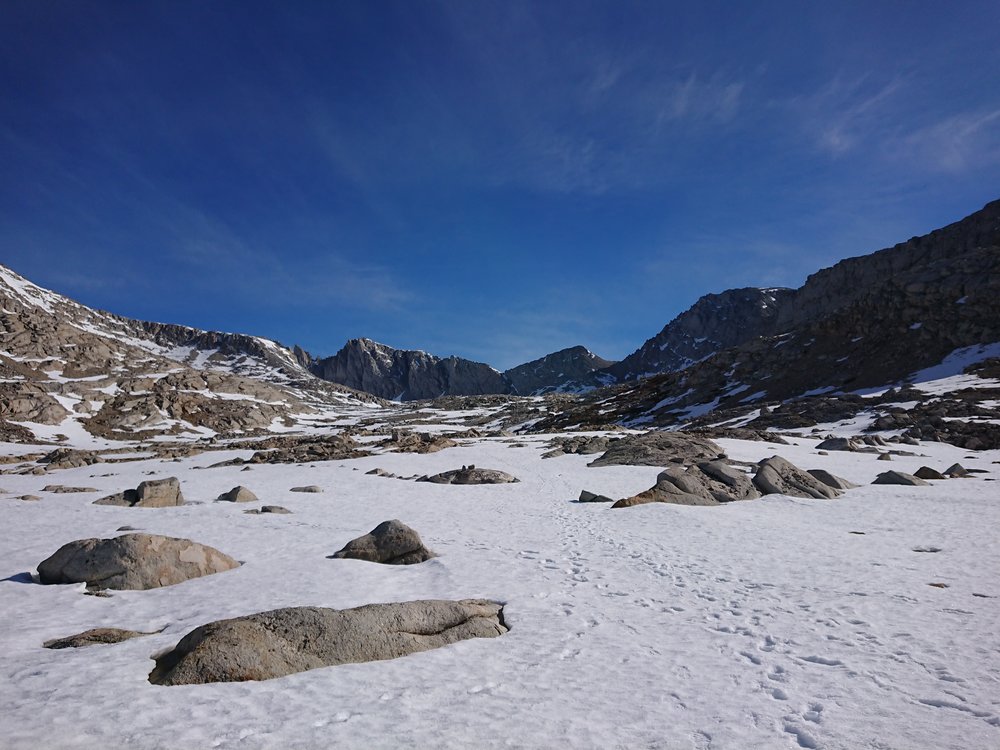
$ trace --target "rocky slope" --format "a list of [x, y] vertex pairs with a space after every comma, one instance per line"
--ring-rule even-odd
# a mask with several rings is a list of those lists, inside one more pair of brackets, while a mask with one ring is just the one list
[[792, 290], [781, 288], [764, 289], [742, 288], [703, 296], [690, 308], [679, 315], [635, 352], [620, 362], [608, 367], [605, 372], [619, 382], [661, 373], [681, 370], [723, 349], [741, 344], [751, 339], [775, 333], [780, 311], [793, 299], [795, 294]]
[[538, 359], [507, 370], [503, 374], [512, 386], [512, 392], [523, 395], [540, 395], [548, 392], [562, 390], [578, 390], [592, 383], [594, 374], [615, 364], [598, 356], [582, 346], [575, 346], [550, 354]]
[[[596, 393], [549, 422], [549, 426], [621, 421], [665, 425], [684, 424], [714, 410], [725, 409], [747, 412], [763, 405], [827, 393], [850, 392], [921, 379], [918, 371], [936, 365], [957, 350], [956, 361], [966, 354], [969, 363], [996, 355], [988, 345], [1000, 341], [1000, 200], [956, 223], [867, 256], [848, 259], [810, 276], [802, 288], [775, 296], [776, 306], [767, 316], [767, 332], [718, 351], [678, 371], [665, 373]], [[701, 329], [711, 339], [712, 328]]]
[[93, 434], [121, 438], [190, 431], [203, 435], [264, 430], [276, 423], [292, 425], [296, 414], [306, 414], [325, 406], [350, 406], [372, 401], [371, 397], [317, 379], [299, 364], [294, 353], [272, 341], [250, 336], [202, 331], [181, 326], [142, 322], [91, 309], [38, 286], [0, 265], [0, 423], [0, 433], [16, 436], [18, 423], [57, 426], [68, 431], [76, 421]]

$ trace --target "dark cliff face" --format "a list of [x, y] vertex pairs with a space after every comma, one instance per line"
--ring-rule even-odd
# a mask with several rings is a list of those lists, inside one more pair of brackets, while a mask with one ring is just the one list
[[592, 353], [582, 346], [572, 347], [511, 369], [502, 373], [485, 364], [457, 357], [440, 358], [421, 351], [400, 350], [366, 339], [350, 340], [335, 356], [313, 361], [310, 370], [321, 378], [386, 398], [405, 401], [431, 399], [446, 395], [478, 395], [501, 394], [534, 395], [561, 389], [577, 390], [595, 386], [588, 378], [612, 363]]
[[[765, 332], [724, 348], [684, 368], [655, 375], [639, 382], [593, 395], [604, 415], [614, 414], [617, 419], [667, 425], [676, 424], [713, 408], [752, 408], [756, 404], [794, 399], [811, 392], [847, 392], [905, 382], [921, 369], [935, 365], [955, 350], [1000, 341], [1000, 200], [969, 217], [944, 228], [872, 254], [846, 260], [812, 275], [800, 289], [783, 294], [774, 314], [764, 322]], [[595, 408], [585, 403], [552, 426], [597, 420]], [[712, 327], [700, 331], [711, 338]]]
[[690, 308], [678, 316], [634, 353], [607, 369], [607, 373], [619, 381], [632, 380], [653, 374], [678, 371], [719, 351], [763, 335], [774, 333], [780, 311], [794, 298], [794, 291], [782, 288], [766, 289], [742, 288], [703, 296]]
[[609, 367], [614, 363], [597, 356], [582, 346], [575, 346], [548, 355], [505, 371], [504, 375], [511, 384], [515, 393], [522, 395], [535, 395], [555, 390], [578, 390], [594, 382], [592, 377], [595, 372]]
[[443, 395], [509, 394], [510, 386], [500, 373], [487, 365], [455, 357], [442, 359], [420, 351], [397, 350], [367, 339], [350, 340], [335, 356], [315, 361], [311, 369], [319, 377], [386, 398], [401, 400], [416, 400], [436, 398]]

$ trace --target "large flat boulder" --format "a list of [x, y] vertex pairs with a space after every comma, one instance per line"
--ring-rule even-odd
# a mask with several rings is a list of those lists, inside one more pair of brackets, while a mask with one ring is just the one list
[[416, 531], [398, 520], [394, 519], [380, 523], [371, 532], [349, 542], [340, 550], [330, 557], [336, 559], [357, 559], [386, 564], [398, 565], [420, 563], [435, 556], [433, 552], [425, 547]]
[[723, 455], [722, 449], [713, 441], [707, 438], [682, 432], [654, 431], [639, 435], [630, 435], [610, 443], [606, 452], [601, 456], [587, 465], [591, 466], [628, 465], [665, 466], [671, 463], [690, 464], [716, 460]]
[[181, 492], [179, 481], [175, 476], [158, 480], [148, 480], [140, 483], [136, 489], [130, 489], [96, 500], [93, 504], [129, 507], [139, 507], [154, 508], [180, 506], [184, 504], [184, 498]]
[[797, 497], [821, 499], [831, 499], [840, 495], [841, 491], [828, 485], [779, 456], [775, 456], [760, 461], [752, 482], [763, 495], [779, 494]]
[[90, 588], [143, 590], [176, 584], [191, 579], [236, 568], [241, 563], [213, 548], [185, 539], [138, 533], [132, 533], [108, 539], [91, 538], [74, 541], [64, 545], [51, 556], [38, 565], [39, 579], [44, 584], [86, 583]]
[[443, 472], [435, 475], [419, 477], [416, 481], [443, 484], [471, 485], [476, 484], [494, 484], [519, 482], [520, 480], [513, 476], [500, 470], [480, 468], [470, 465], [454, 470]]
[[484, 600], [422, 600], [387, 604], [372, 604], [345, 610], [310, 607], [285, 608], [211, 623], [197, 628], [182, 638], [174, 649], [158, 658], [149, 678], [150, 683], [161, 685], [197, 684], [270, 679], [325, 666], [390, 659], [443, 646], [469, 638], [494, 637], [507, 633], [500, 603]]

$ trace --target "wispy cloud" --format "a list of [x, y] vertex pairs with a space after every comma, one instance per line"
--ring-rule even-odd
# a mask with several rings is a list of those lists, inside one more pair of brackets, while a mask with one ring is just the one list
[[835, 157], [839, 157], [865, 145], [876, 143], [898, 128], [897, 96], [905, 89], [903, 78], [896, 77], [884, 82], [875, 81], [872, 76], [866, 75], [850, 79], [838, 75], [813, 93], [786, 99], [780, 106], [790, 111], [817, 149]]
[[692, 72], [686, 79], [669, 82], [666, 86], [661, 104], [655, 115], [655, 131], [660, 134], [667, 123], [685, 122], [689, 124], [703, 124], [707, 122], [725, 123], [733, 119], [737, 113], [745, 84], [740, 81], [729, 81], [717, 73], [706, 80]]
[[955, 173], [1000, 163], [1000, 108], [959, 113], [927, 126], [917, 129], [899, 140], [892, 153], [896, 158], [917, 162], [943, 172]]

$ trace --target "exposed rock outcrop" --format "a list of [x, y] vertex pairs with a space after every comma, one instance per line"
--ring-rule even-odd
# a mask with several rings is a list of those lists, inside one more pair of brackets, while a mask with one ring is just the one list
[[621, 508], [650, 503], [662, 503], [701, 506], [713, 506], [723, 503], [760, 497], [760, 493], [745, 473], [720, 461], [699, 463], [686, 469], [678, 465], [668, 467], [658, 475], [656, 484], [651, 488], [634, 496], [618, 500], [611, 508]]
[[380, 443], [379, 446], [394, 452], [423, 454], [432, 453], [458, 445], [455, 441], [447, 437], [439, 435], [432, 435], [428, 433], [415, 433], [402, 430], [394, 429], [390, 438]]
[[126, 507], [133, 507], [156, 508], [184, 505], [184, 498], [180, 488], [179, 480], [173, 476], [160, 480], [148, 480], [143, 482], [135, 489], [130, 489], [93, 501], [98, 505], [110, 505]]
[[764, 494], [781, 494], [797, 497], [823, 499], [830, 499], [841, 495], [840, 491], [795, 466], [779, 455], [760, 461], [752, 483]]
[[240, 563], [214, 548], [185, 539], [138, 533], [131, 533], [108, 539], [82, 539], [64, 545], [51, 556], [38, 565], [39, 580], [44, 584], [86, 583], [88, 587], [100, 589], [149, 589], [176, 584], [190, 579], [234, 569]]
[[426, 548], [416, 531], [398, 520], [393, 519], [381, 523], [370, 532], [349, 542], [340, 550], [330, 557], [336, 559], [356, 559], [392, 565], [405, 565], [423, 562], [435, 556], [433, 552]]
[[872, 483], [876, 485], [891, 485], [914, 486], [926, 486], [930, 483], [913, 475], [903, 472], [894, 470], [881, 473], [877, 477]]
[[157, 658], [148, 681], [158, 685], [174, 685], [271, 679], [307, 670], [341, 664], [390, 659], [447, 645], [467, 638], [494, 637], [507, 633], [500, 603], [482, 600], [423, 600], [388, 604], [372, 604], [345, 610], [305, 607], [280, 609], [211, 623], [197, 628], [182, 639], [173, 650]]
[[607, 451], [603, 455], [591, 462], [588, 466], [631, 465], [664, 466], [670, 463], [689, 464], [715, 460], [724, 454], [721, 448], [710, 439], [679, 432], [654, 431], [639, 435], [628, 435], [610, 444]]
[[460, 469], [452, 470], [429, 476], [420, 477], [415, 481], [442, 484], [471, 485], [480, 484], [498, 484], [519, 482], [521, 480], [501, 470], [478, 468], [471, 465], [464, 466]]
[[49, 640], [43, 643], [43, 648], [54, 649], [77, 648], [95, 645], [115, 644], [135, 638], [153, 634], [149, 632], [135, 631], [116, 628], [95, 628], [70, 636]]
[[254, 502], [258, 501], [257, 496], [250, 490], [243, 486], [237, 486], [223, 493], [218, 496], [217, 500], [223, 502]]
[[854, 488], [858, 486], [850, 481], [835, 475], [826, 470], [820, 469], [809, 469], [808, 473], [816, 479], [830, 487], [842, 491]]

